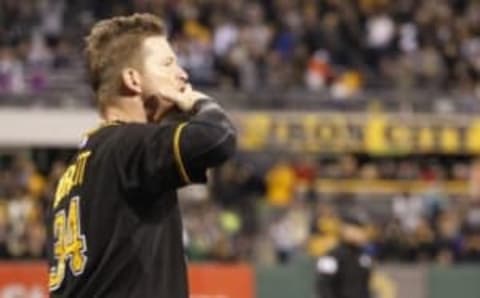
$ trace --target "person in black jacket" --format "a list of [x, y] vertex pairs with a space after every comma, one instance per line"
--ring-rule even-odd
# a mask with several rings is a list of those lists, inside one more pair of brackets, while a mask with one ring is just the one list
[[213, 100], [192, 88], [188, 82], [188, 76], [178, 64], [176, 57], [166, 38], [164, 25], [156, 16], [145, 14], [136, 14], [128, 17], [117, 17], [100, 22], [94, 26], [87, 40], [87, 62], [101, 116], [105, 121], [99, 128], [87, 134], [81, 144], [78, 152], [59, 181], [48, 219], [49, 288], [51, 297], [65, 298], [84, 297], [146, 298], [161, 297], [189, 298], [185, 257], [182, 239], [182, 223], [176, 190], [188, 184], [207, 182], [206, 169], [220, 165], [235, 151], [236, 135], [235, 130], [225, 111]]
[[369, 242], [368, 219], [364, 214], [360, 213], [343, 215], [341, 230], [341, 239], [338, 245], [328, 253], [317, 260], [316, 267], [317, 272], [316, 285], [317, 298], [371, 298], [369, 290], [369, 284], [372, 265], [372, 260], [370, 256], [364, 253], [364, 247]]

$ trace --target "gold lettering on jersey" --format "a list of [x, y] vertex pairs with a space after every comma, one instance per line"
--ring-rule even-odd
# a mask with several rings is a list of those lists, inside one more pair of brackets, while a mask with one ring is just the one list
[[87, 248], [86, 237], [81, 231], [80, 197], [76, 196], [69, 202], [68, 213], [64, 208], [55, 213], [53, 227], [53, 234], [55, 242], [53, 252], [53, 257], [57, 262], [50, 267], [49, 278], [49, 288], [52, 292], [60, 287], [66, 275], [66, 269], [70, 268], [71, 273], [75, 276], [81, 275], [84, 271], [87, 261]]
[[58, 206], [62, 199], [69, 194], [73, 187], [80, 185], [83, 183], [86, 165], [89, 157], [91, 155], [91, 151], [84, 151], [79, 154], [75, 162], [69, 166], [65, 172], [62, 176], [58, 184], [55, 195], [54, 204], [54, 208]]

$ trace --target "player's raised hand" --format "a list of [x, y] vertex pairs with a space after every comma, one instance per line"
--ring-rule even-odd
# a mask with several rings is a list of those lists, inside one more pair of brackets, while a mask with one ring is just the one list
[[189, 112], [193, 107], [196, 101], [210, 97], [201, 92], [194, 90], [190, 84], [186, 84], [183, 88], [179, 89], [173, 87], [164, 88], [161, 92], [160, 96], [164, 99], [173, 102], [181, 110], [185, 112]]

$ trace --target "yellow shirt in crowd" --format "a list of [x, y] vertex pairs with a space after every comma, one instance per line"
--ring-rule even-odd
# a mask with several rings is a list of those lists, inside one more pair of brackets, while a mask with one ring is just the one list
[[294, 195], [295, 181], [296, 179], [294, 170], [287, 163], [281, 163], [276, 165], [268, 171], [266, 178], [267, 190], [267, 199], [268, 203], [272, 206], [279, 207], [284, 207], [290, 204], [292, 200]]

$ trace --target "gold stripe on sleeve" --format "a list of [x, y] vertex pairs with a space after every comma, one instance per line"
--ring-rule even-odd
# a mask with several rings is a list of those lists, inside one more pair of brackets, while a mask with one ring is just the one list
[[184, 165], [180, 151], [180, 139], [181, 133], [183, 129], [187, 124], [186, 122], [179, 124], [174, 133], [173, 147], [175, 160], [179, 171], [184, 181], [189, 184], [191, 183], [191, 180], [186, 171], [186, 169]]

